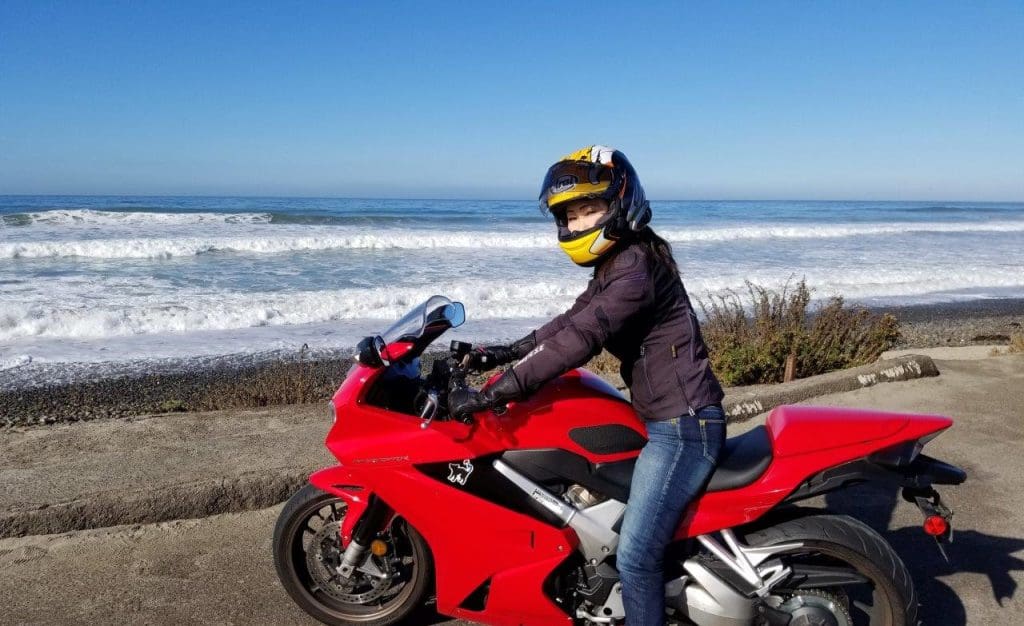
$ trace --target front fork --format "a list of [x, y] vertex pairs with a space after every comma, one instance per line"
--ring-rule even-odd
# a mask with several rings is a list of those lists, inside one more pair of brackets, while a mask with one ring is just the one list
[[344, 555], [342, 564], [339, 568], [339, 573], [347, 579], [365, 561], [367, 552], [376, 535], [389, 524], [394, 512], [384, 501], [360, 484], [359, 478], [355, 476], [345, 466], [339, 465], [318, 471], [310, 476], [310, 483], [321, 490], [338, 496], [346, 502], [346, 513], [341, 524], [339, 536]]
[[374, 494], [370, 494], [365, 510], [361, 516], [350, 516], [355, 527], [350, 539], [345, 546], [345, 523], [349, 522], [350, 517], [347, 513], [341, 536], [344, 551], [344, 556], [338, 571], [343, 578], [350, 578], [355, 569], [360, 566], [365, 559], [371, 544], [375, 537], [386, 525], [393, 512], [390, 507]]

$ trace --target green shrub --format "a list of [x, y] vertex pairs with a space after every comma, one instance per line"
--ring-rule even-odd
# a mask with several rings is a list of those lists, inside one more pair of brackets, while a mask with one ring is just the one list
[[702, 325], [702, 333], [709, 348], [712, 367], [722, 383], [727, 386], [779, 382], [783, 381], [786, 359], [792, 354], [796, 356], [796, 378], [804, 377], [872, 362], [885, 350], [893, 347], [899, 335], [896, 319], [890, 315], [878, 315], [862, 308], [848, 308], [841, 297], [834, 297], [809, 311], [811, 293], [803, 279], [791, 289], [788, 284], [778, 292], [747, 282], [747, 304], [737, 292], [714, 297], [707, 303], [698, 301], [706, 319]]

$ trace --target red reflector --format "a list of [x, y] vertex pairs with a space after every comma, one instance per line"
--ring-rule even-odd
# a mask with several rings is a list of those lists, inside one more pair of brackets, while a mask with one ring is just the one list
[[926, 533], [933, 536], [942, 536], [949, 528], [947, 521], [942, 517], [938, 515], [934, 515], [929, 517], [925, 520], [923, 528]]

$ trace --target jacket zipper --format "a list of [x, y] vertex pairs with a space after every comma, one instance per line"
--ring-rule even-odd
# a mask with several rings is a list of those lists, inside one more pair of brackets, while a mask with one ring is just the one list
[[[681, 391], [687, 406], [687, 409], [690, 416], [695, 416], [696, 413], [690, 401], [683, 381], [679, 376], [678, 368], [673, 367]], [[671, 348], [673, 359], [677, 358], [677, 349], [674, 343]]]
[[650, 397], [653, 399], [654, 396], [652, 384], [651, 385], [649, 370], [647, 366], [645, 345], [641, 345], [640, 350], [640, 355], [642, 359], [644, 375], [648, 389]]

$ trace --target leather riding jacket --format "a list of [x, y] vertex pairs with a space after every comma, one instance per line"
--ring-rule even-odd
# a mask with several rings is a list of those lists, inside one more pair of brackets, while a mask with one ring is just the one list
[[722, 402], [723, 391], [710, 366], [708, 354], [693, 307], [679, 276], [654, 258], [643, 245], [632, 243], [616, 251], [597, 267], [586, 289], [567, 312], [559, 315], [534, 332], [535, 347], [511, 368], [521, 392], [529, 394], [568, 370], [582, 365], [605, 348], [621, 361], [621, 375], [629, 389], [634, 410], [645, 420], [663, 420], [694, 413], [703, 407]]

